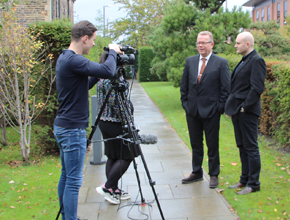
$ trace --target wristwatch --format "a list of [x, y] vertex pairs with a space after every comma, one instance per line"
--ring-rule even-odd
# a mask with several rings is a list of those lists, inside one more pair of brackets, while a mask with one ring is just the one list
[[244, 108], [242, 106], [240, 109], [240, 112], [245, 112]]

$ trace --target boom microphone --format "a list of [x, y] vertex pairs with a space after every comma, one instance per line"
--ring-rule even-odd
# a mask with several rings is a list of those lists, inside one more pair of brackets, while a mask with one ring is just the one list
[[157, 142], [158, 137], [156, 135], [150, 134], [141, 134], [140, 136], [141, 144], [148, 144], [146, 145], [151, 144], [156, 144]]

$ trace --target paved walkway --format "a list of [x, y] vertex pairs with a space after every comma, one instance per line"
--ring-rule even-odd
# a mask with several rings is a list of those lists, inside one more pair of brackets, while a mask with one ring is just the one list
[[112, 205], [96, 192], [95, 188], [106, 181], [105, 172], [105, 165], [90, 165], [93, 154], [91, 151], [85, 166], [84, 175], [84, 181], [80, 190], [78, 215], [83, 219], [96, 220], [114, 220], [137, 219], [149, 219], [158, 220], [162, 219], [153, 191], [149, 183], [150, 178], [156, 182], [155, 189], [160, 204], [164, 219], [169, 220], [234, 220], [238, 218], [233, 212], [229, 210], [229, 206], [223, 197], [218, 193], [218, 189], [209, 189], [209, 176], [204, 172], [204, 180], [195, 183], [187, 184], [181, 184], [181, 179], [188, 176], [191, 171], [191, 153], [156, 106], [138, 82], [134, 81], [131, 98], [134, 105], [135, 124], [139, 126], [140, 130], [139, 134], [154, 134], [158, 136], [158, 143], [153, 145], [140, 145], [149, 171], [149, 177], [145, 171], [141, 157], [136, 158], [137, 168], [141, 184], [141, 188], [144, 199], [148, 204], [144, 206], [130, 204], [135, 201], [138, 205], [141, 200], [135, 171], [132, 164], [119, 183], [125, 191], [131, 192], [132, 196], [131, 200], [122, 201], [120, 205]]

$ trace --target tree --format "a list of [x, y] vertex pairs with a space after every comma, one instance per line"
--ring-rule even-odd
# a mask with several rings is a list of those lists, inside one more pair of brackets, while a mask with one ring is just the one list
[[227, 38], [235, 38], [241, 28], [247, 28], [251, 21], [249, 14], [244, 12], [240, 9], [233, 8], [235, 9], [231, 12], [227, 11], [224, 14], [222, 8], [215, 14], [211, 14], [210, 8], [203, 11], [199, 10], [192, 4], [185, 4], [183, 0], [177, 0], [171, 2], [166, 9], [161, 23], [149, 37], [149, 43], [154, 49], [156, 56], [152, 62], [152, 73], [158, 75], [162, 80], [165, 77], [174, 82], [174, 86], [178, 87], [180, 83], [182, 75], [186, 57], [194, 55], [198, 53], [195, 43], [198, 33], [205, 30], [212, 31], [215, 43], [214, 52], [219, 53], [228, 51], [226, 47], [234, 48], [231, 42], [231, 46], [224, 43], [229, 39]]
[[32, 123], [37, 117], [43, 109], [50, 94], [50, 90], [45, 101], [43, 101], [43, 94], [40, 98], [38, 92], [36, 92], [37, 88], [40, 87], [39, 82], [46, 73], [50, 74], [49, 82], [50, 87], [54, 80], [54, 77], [51, 71], [51, 65], [46, 65], [52, 60], [52, 55], [42, 56], [46, 53], [42, 50], [43, 44], [39, 41], [35, 40], [39, 33], [35, 33], [35, 36], [30, 34], [26, 27], [21, 27], [17, 21], [18, 19], [15, 10], [16, 5], [14, 3], [10, 10], [1, 10], [0, 13], [1, 22], [0, 45], [0, 98], [1, 112], [10, 126], [21, 135], [19, 143], [24, 162], [29, 162], [31, 131]]
[[255, 37], [255, 41], [259, 48], [259, 52], [264, 56], [273, 56], [282, 54], [283, 49], [287, 47], [288, 47], [289, 43], [290, 43], [289, 38], [287, 38], [283, 37], [280, 31], [279, 32], [280, 25], [275, 22], [277, 21], [270, 21], [264, 22], [258, 21], [260, 22], [256, 22], [252, 23], [250, 27], [253, 31], [254, 37]]
[[117, 20], [117, 21], [112, 23], [112, 27], [109, 32], [109, 33], [114, 40], [120, 39], [120, 37], [125, 38], [120, 43], [128, 43], [137, 49], [141, 46], [146, 45], [146, 41], [147, 37], [151, 32], [152, 28], [157, 24], [159, 24], [162, 18], [163, 14], [163, 10], [169, 0], [130, 0], [132, 1], [124, 0], [114, 0], [115, 4], [117, 3], [123, 5], [119, 9], [124, 9], [128, 12], [126, 18], [122, 18]]
[[192, 0], [194, 1], [188, 0], [184, 0], [184, 2], [188, 4], [192, 2], [194, 2], [194, 3], [196, 7], [197, 8], [203, 10], [205, 10], [209, 8], [210, 9], [210, 13], [212, 14], [218, 11], [222, 5], [226, 0]]

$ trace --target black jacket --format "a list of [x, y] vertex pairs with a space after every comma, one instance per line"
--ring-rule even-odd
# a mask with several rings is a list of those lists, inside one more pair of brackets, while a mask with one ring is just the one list
[[[250, 112], [258, 116], [262, 115], [261, 114], [261, 109], [260, 96], [264, 90], [264, 83], [266, 75], [266, 65], [264, 59], [254, 50], [246, 59], [236, 71], [236, 67], [231, 77], [231, 87], [230, 94], [226, 102], [225, 111], [226, 115], [233, 115], [238, 113], [242, 106], [246, 112]], [[242, 62], [241, 60], [237, 66]]]
[[200, 81], [197, 86], [198, 69], [200, 55], [197, 55], [187, 58], [184, 70], [180, 87], [182, 105], [188, 115], [195, 117], [197, 113], [203, 118], [209, 118], [213, 116], [216, 112], [224, 113], [224, 108], [226, 100], [229, 94], [230, 88], [230, 73], [227, 60], [214, 54], [212, 54], [209, 59], [202, 76]]

